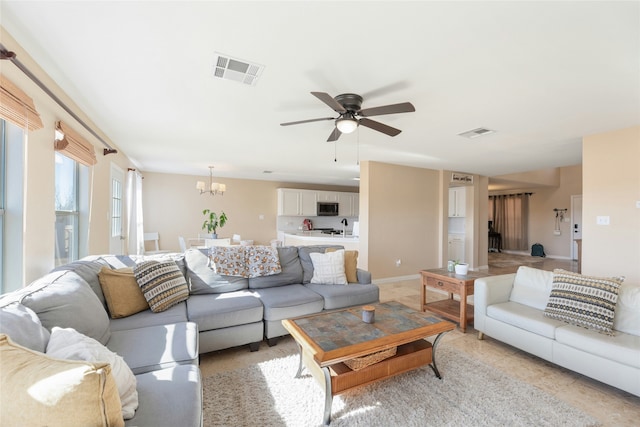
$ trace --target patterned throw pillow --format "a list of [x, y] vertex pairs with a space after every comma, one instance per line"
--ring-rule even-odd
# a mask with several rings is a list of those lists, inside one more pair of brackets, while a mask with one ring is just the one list
[[278, 274], [282, 272], [282, 270], [277, 249], [270, 246], [249, 246], [245, 249], [248, 278], [253, 278]]
[[310, 253], [310, 257], [312, 261], [314, 270], [312, 279], [310, 283], [335, 285], [339, 284], [348, 285], [344, 265], [344, 250], [342, 249], [337, 251], [328, 253]]
[[144, 296], [153, 312], [161, 312], [180, 302], [187, 300], [189, 296], [189, 290], [185, 278], [177, 265], [174, 261], [161, 262], [155, 261], [145, 261], [134, 266], [134, 274], [137, 282], [141, 289]]
[[545, 316], [606, 334], [613, 335], [613, 323], [619, 290], [624, 278], [603, 278], [587, 276], [559, 269], [555, 269], [554, 273], [553, 284], [550, 296], [544, 312]]

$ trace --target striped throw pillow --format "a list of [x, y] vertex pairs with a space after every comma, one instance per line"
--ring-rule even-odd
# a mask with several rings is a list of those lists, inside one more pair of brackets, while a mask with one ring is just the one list
[[176, 263], [173, 261], [160, 262], [151, 260], [142, 262], [134, 267], [134, 275], [150, 308], [154, 312], [162, 312], [180, 302], [187, 300], [189, 296], [189, 290], [185, 278]]
[[618, 297], [619, 289], [624, 278], [611, 277], [605, 278], [587, 276], [559, 269], [554, 270], [552, 289], [544, 312], [545, 316], [613, 336], [613, 323]]

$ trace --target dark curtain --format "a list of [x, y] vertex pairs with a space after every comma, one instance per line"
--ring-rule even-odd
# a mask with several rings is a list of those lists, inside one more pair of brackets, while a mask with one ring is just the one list
[[489, 220], [493, 221], [493, 227], [494, 231], [500, 233], [502, 237], [502, 243], [503, 249], [508, 250], [527, 251], [529, 248], [528, 236], [529, 206], [529, 197], [532, 193], [519, 193], [521, 194], [499, 195], [489, 196]]

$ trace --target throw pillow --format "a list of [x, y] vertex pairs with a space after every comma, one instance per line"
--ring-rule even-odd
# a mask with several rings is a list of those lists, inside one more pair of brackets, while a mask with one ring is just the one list
[[144, 296], [153, 312], [161, 312], [189, 298], [189, 291], [187, 283], [184, 276], [175, 262], [173, 261], [160, 262], [151, 260], [142, 262], [134, 267], [134, 274], [137, 282], [141, 289]]
[[63, 359], [91, 362], [108, 362], [111, 366], [111, 371], [117, 387], [122, 408], [122, 415], [125, 420], [133, 417], [138, 406], [138, 394], [136, 388], [137, 384], [135, 376], [122, 357], [111, 351], [97, 341], [70, 328], [62, 328], [54, 327], [46, 351], [47, 356]]
[[25, 288], [15, 291], [22, 304], [28, 307], [36, 313], [42, 325], [50, 331], [55, 326], [72, 328], [105, 344], [109, 339], [111, 334], [109, 316], [105, 307], [85, 280], [73, 271], [57, 271], [46, 275], [38, 279]]
[[[345, 272], [347, 279], [347, 283], [358, 283], [357, 270], [357, 266], [358, 250], [345, 250]], [[335, 248], [328, 248], [325, 253], [334, 252], [339, 250]]]
[[83, 361], [60, 360], [15, 344], [4, 334], [0, 334], [0, 360], [2, 360], [2, 375], [0, 375], [0, 419], [21, 426], [89, 426], [120, 427], [124, 426], [119, 395], [109, 364], [105, 362], [92, 363]]
[[4, 307], [0, 308], [0, 332], [8, 335], [16, 343], [36, 351], [44, 352], [50, 336], [49, 331], [43, 327], [36, 313], [24, 305], [15, 302]]
[[332, 284], [330, 285], [340, 284], [347, 285], [347, 280], [344, 265], [344, 250], [342, 249], [337, 251], [328, 253], [309, 253], [313, 265], [314, 271], [310, 283], [321, 284]]
[[149, 309], [149, 305], [142, 292], [137, 282], [133, 272], [133, 268], [123, 268], [114, 270], [104, 265], [98, 274], [99, 280], [110, 314], [112, 318], [119, 318], [126, 317], [145, 310]]
[[245, 248], [247, 271], [249, 279], [251, 278], [274, 275], [282, 272], [277, 249], [270, 246], [249, 246]]
[[623, 278], [604, 278], [587, 276], [559, 269], [555, 269], [554, 273], [552, 290], [546, 307], [544, 311], [545, 316], [579, 326], [612, 335], [614, 317], [619, 291]]

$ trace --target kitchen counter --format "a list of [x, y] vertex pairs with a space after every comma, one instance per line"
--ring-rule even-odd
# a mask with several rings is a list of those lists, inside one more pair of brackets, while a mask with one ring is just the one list
[[341, 245], [348, 250], [359, 250], [359, 238], [356, 236], [346, 235], [348, 236], [326, 234], [318, 231], [307, 231], [293, 234], [287, 233], [284, 234], [283, 243], [286, 246], [296, 246], [319, 245]]

